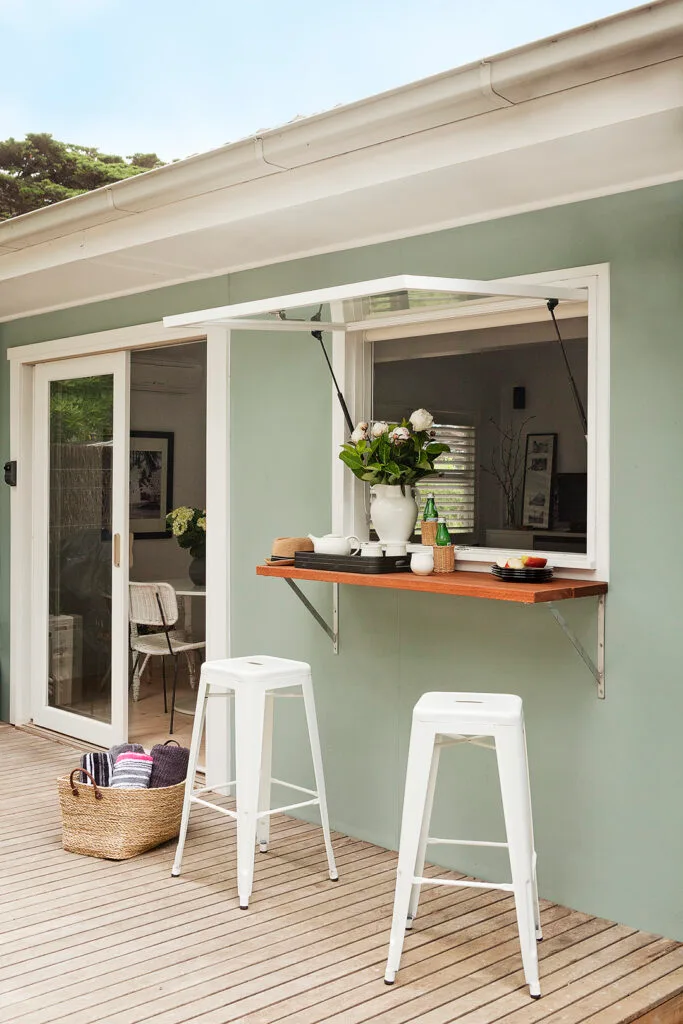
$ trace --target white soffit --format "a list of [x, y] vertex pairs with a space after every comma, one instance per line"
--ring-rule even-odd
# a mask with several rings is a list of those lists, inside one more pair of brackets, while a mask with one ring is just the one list
[[[164, 318], [164, 326], [170, 328], [225, 326], [237, 329], [278, 330], [336, 330], [363, 331], [405, 323], [416, 323], [439, 316], [467, 316], [473, 306], [480, 308], [482, 301], [500, 298], [543, 301], [553, 298], [581, 304], [587, 300], [587, 289], [552, 285], [513, 284], [508, 281], [483, 281], [406, 275], [388, 277], [239, 303]], [[339, 309], [343, 310], [343, 322], [331, 322], [327, 316], [313, 322], [311, 315], [333, 305], [338, 321]]]

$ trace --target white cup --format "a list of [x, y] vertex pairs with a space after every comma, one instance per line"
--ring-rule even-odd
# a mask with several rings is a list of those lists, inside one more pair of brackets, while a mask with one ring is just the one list
[[406, 542], [388, 542], [385, 546], [385, 552], [386, 556], [405, 556], [407, 548]]
[[361, 557], [382, 557], [383, 551], [380, 542], [362, 542], [361, 549]]
[[434, 568], [434, 562], [433, 547], [424, 545], [422, 550], [413, 552], [411, 556], [410, 567], [413, 573], [419, 575], [428, 575], [432, 573]]

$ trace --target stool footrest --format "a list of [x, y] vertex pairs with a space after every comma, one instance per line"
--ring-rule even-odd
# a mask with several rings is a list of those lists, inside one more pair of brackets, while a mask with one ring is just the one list
[[463, 887], [489, 889], [494, 889], [511, 892], [515, 892], [512, 883], [494, 883], [471, 881], [452, 880], [439, 878], [421, 877], [413, 877], [412, 884], [420, 884], [441, 885], [455, 887]]
[[312, 805], [318, 805], [320, 802], [317, 796], [315, 799], [271, 809], [260, 812], [255, 816], [259, 819], [272, 815], [299, 808]]
[[202, 787], [193, 789], [193, 796], [198, 794], [214, 792], [219, 790], [228, 788], [236, 785], [236, 781], [231, 781], [211, 786]]
[[191, 803], [196, 803], [228, 816], [236, 820], [237, 816], [235, 811], [225, 808], [219, 806], [210, 802], [194, 796], [191, 796]]
[[317, 791], [303, 787], [275, 778], [271, 778], [270, 783], [280, 785], [315, 797], [319, 796], [318, 795]]
[[427, 844], [457, 845], [487, 847], [508, 848], [509, 844], [506, 842], [480, 841], [474, 841], [454, 839], [448, 839], [434, 838], [428, 837]]

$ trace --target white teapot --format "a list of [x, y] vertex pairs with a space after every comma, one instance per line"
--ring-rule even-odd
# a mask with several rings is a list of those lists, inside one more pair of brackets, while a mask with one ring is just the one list
[[313, 543], [315, 553], [335, 555], [348, 555], [357, 553], [360, 549], [360, 540], [355, 536], [346, 536], [330, 534], [319, 537], [309, 534], [308, 537]]

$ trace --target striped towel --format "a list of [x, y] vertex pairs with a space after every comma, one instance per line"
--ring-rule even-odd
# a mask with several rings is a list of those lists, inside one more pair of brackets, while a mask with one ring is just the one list
[[119, 755], [125, 752], [130, 752], [145, 753], [143, 746], [137, 743], [125, 743], [113, 746], [108, 750], [112, 760], [112, 765], [114, 765]]
[[[91, 773], [95, 780], [96, 785], [100, 787], [108, 787], [112, 784], [111, 781], [113, 769], [113, 763], [109, 752], [90, 752], [82, 755], [80, 761], [80, 767]], [[91, 780], [86, 775], [81, 775], [79, 781], [92, 786]]]
[[152, 757], [148, 754], [135, 752], [123, 752], [117, 759], [113, 769], [111, 785], [112, 788], [124, 788], [129, 789], [148, 788], [150, 779], [153, 761]]

